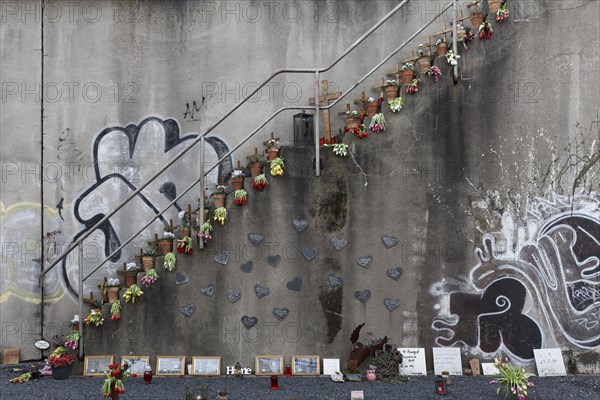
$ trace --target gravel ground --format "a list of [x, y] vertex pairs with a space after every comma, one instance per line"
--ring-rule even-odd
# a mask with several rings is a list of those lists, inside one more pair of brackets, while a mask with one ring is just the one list
[[[245, 377], [240, 380], [230, 377], [154, 377], [151, 385], [145, 385], [140, 377], [125, 380], [125, 395], [121, 395], [121, 400], [184, 400], [186, 388], [199, 394], [201, 386], [209, 385], [210, 394], [209, 399], [216, 399], [218, 390], [225, 387], [230, 400], [252, 400], [256, 399], [283, 400], [305, 400], [350, 399], [351, 390], [363, 390], [365, 399], [389, 400], [404, 399], [444, 399], [469, 400], [505, 398], [496, 396], [495, 387], [489, 384], [490, 377], [476, 376], [452, 376], [447, 396], [440, 396], [434, 393], [434, 376], [428, 376], [411, 378], [408, 382], [394, 385], [377, 382], [356, 382], [334, 383], [329, 378], [319, 377], [279, 377], [279, 390], [275, 391], [269, 390], [269, 377]], [[51, 377], [44, 377], [38, 380], [25, 383], [10, 383], [9, 379], [18, 376], [20, 372], [12, 372], [12, 366], [0, 369], [0, 399], [49, 399], [66, 400], [103, 399], [100, 390], [103, 378], [72, 376], [65, 380], [55, 380]], [[536, 385], [530, 391], [528, 399], [532, 400], [579, 399], [589, 400], [600, 399], [600, 375], [570, 375], [565, 377], [542, 378], [532, 377], [531, 381]]]

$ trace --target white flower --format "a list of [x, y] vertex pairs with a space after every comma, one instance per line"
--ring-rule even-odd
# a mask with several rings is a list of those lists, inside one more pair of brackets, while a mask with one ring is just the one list
[[370, 97], [369, 97], [367, 101], [369, 102], [373, 102], [376, 100], [374, 98]]
[[182, 210], [182, 212], [181, 210], [178, 214], [179, 219], [183, 219], [186, 213], [186, 212]]
[[137, 269], [137, 264], [134, 262], [130, 262], [126, 264], [126, 270], [130, 270]]

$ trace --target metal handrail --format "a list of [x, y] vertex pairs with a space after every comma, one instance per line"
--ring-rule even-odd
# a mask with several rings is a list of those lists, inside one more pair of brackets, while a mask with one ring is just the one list
[[[273, 73], [255, 89], [227, 112], [203, 133], [190, 143], [144, 183], [139, 187], [109, 213], [102, 218], [76, 241], [71, 244], [64, 252], [45, 269], [41, 272], [38, 282], [39, 287], [44, 287], [44, 276], [57, 265], [82, 242], [95, 232], [96, 228], [97, 229], [134, 198], [144, 189], [192, 148], [233, 113], [257, 93], [272, 79], [282, 73], [315, 73], [317, 78], [317, 83], [315, 88], [316, 96], [315, 106], [306, 107], [303, 109], [314, 108], [317, 114], [319, 110], [318, 97], [318, 74], [321, 72], [326, 72], [338, 63], [369, 36], [404, 6], [410, 0], [404, 0], [396, 6], [351, 45], [335, 60], [327, 68], [287, 68], [277, 70]], [[316, 148], [318, 152], [318, 139], [317, 137]], [[320, 159], [317, 155], [316, 160]]]

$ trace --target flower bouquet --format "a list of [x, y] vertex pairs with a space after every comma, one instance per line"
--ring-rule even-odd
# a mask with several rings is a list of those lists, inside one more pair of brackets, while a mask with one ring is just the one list
[[270, 172], [272, 176], [282, 176], [285, 168], [285, 165], [283, 159], [284, 158], [278, 157], [270, 161]]
[[369, 129], [374, 132], [382, 132], [386, 130], [386, 123], [385, 118], [383, 113], [377, 113], [372, 117], [370, 125], [369, 124]]
[[389, 101], [388, 103], [391, 111], [395, 113], [399, 111], [403, 108], [404, 102], [404, 100], [400, 97], [396, 97], [396, 98]]
[[454, 51], [450, 50], [445, 55], [448, 64], [449, 64], [454, 66], [458, 64], [458, 60], [460, 57], [460, 55], [456, 54]]
[[110, 320], [115, 321], [120, 320], [121, 316], [121, 304], [120, 300], [115, 301], [111, 306], [111, 311], [110, 309], [111, 315]]
[[101, 389], [103, 395], [105, 399], [111, 396], [113, 390], [117, 393], [124, 394], [125, 392], [123, 381], [126, 376], [136, 377], [136, 374], [131, 374], [128, 372], [129, 368], [129, 364], [125, 363], [121, 366], [115, 363], [116, 364], [108, 364], [109, 371], [105, 373], [106, 378], [103, 383]]
[[219, 221], [223, 226], [227, 218], [227, 211], [225, 207], [218, 207], [214, 212], [214, 220], [215, 220]]
[[420, 78], [415, 78], [407, 88], [406, 91], [407, 94], [412, 94], [418, 92], [418, 86], [421, 82]]
[[104, 318], [102, 313], [100, 309], [92, 309], [86, 318], [84, 319], [84, 323], [87, 325], [94, 325], [97, 327], [102, 325], [104, 321]]
[[123, 297], [127, 303], [128, 302], [135, 303], [143, 293], [140, 288], [137, 284], [134, 284], [128, 288], [124, 294]]
[[261, 174], [254, 178], [253, 182], [253, 186], [258, 190], [262, 190], [268, 185], [268, 181], [266, 178], [265, 174]]
[[72, 332], [64, 338], [64, 346], [73, 350], [75, 350], [78, 348], [80, 336], [79, 332], [73, 331], [75, 332]]
[[152, 270], [148, 271], [141, 281], [142, 283], [145, 287], [149, 287], [149, 286], [157, 281], [159, 277], [155, 269], [150, 269]]
[[475, 37], [475, 35], [469, 30], [465, 35], [462, 42], [465, 49], [465, 50], [469, 50], [468, 49], [467, 43], [469, 43], [473, 41]]
[[496, 15], [496, 21], [500, 23], [504, 22], [509, 16], [509, 12], [506, 6], [507, 6], [507, 3], [506, 2], [497, 10]]
[[431, 66], [427, 72], [426, 71], [427, 75], [433, 78], [436, 83], [439, 79], [438, 77], [442, 75], [442, 71], [436, 66]]
[[130, 272], [132, 271], [136, 271], [139, 269], [136, 263], [137, 262], [129, 262], [125, 264], [126, 270], [126, 271]]
[[361, 139], [368, 136], [368, 132], [366, 130], [364, 125], [363, 124], [359, 124], [355, 127], [351, 128], [344, 128], [344, 133], [352, 132], [358, 136]]
[[205, 244], [209, 242], [212, 238], [213, 237], [209, 234], [213, 229], [213, 228], [209, 221], [205, 221], [201, 226], [199, 234], [198, 233], [199, 238], [203, 240]]
[[48, 362], [50, 366], [55, 368], [60, 367], [66, 365], [72, 365], [75, 360], [74, 356], [67, 354], [67, 348], [63, 346], [58, 346], [50, 355], [48, 358]]
[[484, 39], [490, 39], [492, 38], [493, 30], [491, 23], [487, 21], [483, 21], [481, 25], [479, 27], [479, 39], [483, 40]]
[[175, 269], [176, 263], [176, 258], [175, 254], [171, 252], [171, 253], [166, 254], [164, 257], [164, 262], [163, 267], [168, 271], [172, 271]]
[[510, 394], [517, 397], [518, 400], [525, 400], [527, 393], [527, 389], [534, 386], [534, 383], [528, 381], [528, 377], [524, 369], [513, 366], [510, 362], [508, 358], [506, 358], [504, 363], [495, 358], [494, 366], [498, 371], [501, 377], [491, 381], [490, 384], [499, 384], [497, 391], [497, 395], [500, 395], [501, 388], [504, 388], [506, 397]]
[[346, 118], [349, 119], [363, 120], [365, 117], [364, 111], [362, 110], [354, 110], [350, 111], [346, 111]]
[[234, 203], [241, 206], [245, 205], [247, 201], [247, 192], [243, 189], [239, 189], [241, 190], [236, 190], [234, 193]]
[[192, 244], [192, 240], [190, 236], [186, 236], [182, 239], [178, 240], [178, 244], [176, 249], [179, 253], [192, 254], [193, 252]]
[[333, 147], [333, 153], [338, 156], [344, 157], [348, 155], [348, 144], [342, 143], [335, 143], [337, 144], [327, 145]]

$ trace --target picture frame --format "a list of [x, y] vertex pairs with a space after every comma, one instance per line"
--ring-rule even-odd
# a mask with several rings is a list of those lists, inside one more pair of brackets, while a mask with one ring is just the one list
[[184, 375], [185, 367], [185, 356], [157, 356], [156, 363], [155, 376], [179, 376]]
[[193, 356], [192, 359], [192, 371], [191, 375], [204, 376], [221, 376], [221, 356]]
[[256, 355], [255, 358], [255, 375], [258, 376], [283, 375], [284, 369], [283, 355]]
[[84, 361], [83, 376], [104, 376], [106, 372], [110, 371], [108, 365], [113, 363], [114, 357], [106, 355], [100, 356], [85, 356]]
[[320, 375], [320, 356], [310, 355], [294, 355], [291, 360], [292, 370], [292, 375], [299, 375], [303, 376]]
[[138, 374], [136, 375], [141, 376], [144, 374], [146, 365], [150, 365], [150, 356], [137, 356], [129, 355], [127, 356], [121, 356], [121, 365], [127, 362], [129, 366], [129, 372], [133, 374]]

